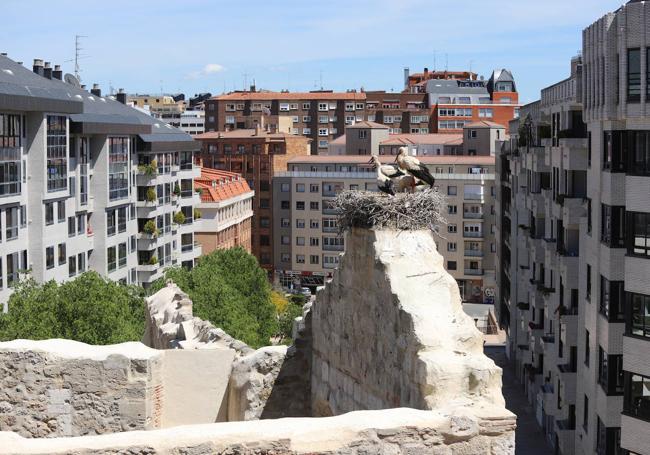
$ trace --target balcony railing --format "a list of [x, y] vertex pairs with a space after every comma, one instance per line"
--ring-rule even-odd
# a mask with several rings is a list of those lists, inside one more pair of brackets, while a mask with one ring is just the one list
[[484, 274], [484, 270], [482, 269], [469, 269], [465, 268], [464, 271], [465, 275], [477, 276], [481, 276]]
[[484, 214], [482, 213], [468, 212], [463, 212], [463, 217], [469, 219], [482, 219], [484, 216]]
[[465, 253], [464, 255], [468, 257], [483, 257], [484, 255], [483, 251], [479, 250], [477, 250], [465, 249]]
[[484, 196], [483, 194], [465, 193], [464, 195], [464, 199], [467, 200], [481, 200], [485, 197]]
[[463, 234], [464, 237], [471, 238], [481, 238], [483, 237], [483, 233], [481, 232], [474, 232], [464, 231]]
[[322, 248], [325, 251], [344, 251], [344, 245], [326, 245], [324, 244]]
[[322, 228], [322, 232], [327, 233], [337, 233], [339, 229], [337, 228], [339, 227], [329, 227], [323, 226]]
[[19, 195], [21, 192], [21, 181], [14, 181], [16, 182], [4, 183], [0, 183], [0, 196], [4, 196]]

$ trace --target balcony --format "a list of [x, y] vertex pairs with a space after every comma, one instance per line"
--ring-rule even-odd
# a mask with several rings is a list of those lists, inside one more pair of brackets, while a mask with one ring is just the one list
[[483, 194], [467, 193], [464, 194], [464, 199], [467, 200], [479, 200], [479, 201], [483, 200], [484, 196]]
[[463, 212], [463, 218], [470, 219], [483, 219], [484, 215], [483, 213], [465, 212]]
[[464, 255], [467, 257], [483, 257], [484, 255], [483, 251], [481, 250], [479, 250], [465, 249]]
[[322, 232], [325, 233], [338, 233], [339, 230], [338, 227], [331, 227], [323, 226], [322, 228]]
[[463, 233], [463, 237], [468, 238], [483, 238], [483, 233], [481, 232], [464, 231]]
[[329, 245], [323, 244], [322, 249], [324, 251], [344, 251], [344, 245]]
[[484, 270], [482, 269], [467, 269], [469, 268], [464, 269], [464, 275], [475, 276], [480, 276], [484, 275]]

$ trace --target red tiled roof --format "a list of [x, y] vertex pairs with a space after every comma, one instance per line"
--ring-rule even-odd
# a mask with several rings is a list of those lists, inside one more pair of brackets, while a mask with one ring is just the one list
[[298, 138], [303, 138], [309, 140], [303, 136], [280, 132], [271, 133], [264, 130], [257, 131], [254, 129], [237, 129], [230, 131], [224, 131], [208, 132], [192, 136], [198, 140], [225, 139], [263, 138], [275, 139]]
[[378, 123], [370, 121], [360, 121], [346, 127], [346, 129], [368, 128], [375, 129], [389, 129], [389, 127], [383, 124]]
[[[417, 159], [424, 164], [458, 164], [495, 165], [495, 156], [477, 156], [455, 155], [442, 155], [440, 156], [417, 156]], [[310, 163], [329, 163], [362, 164], [368, 163], [370, 158], [369, 155], [336, 155], [332, 156], [322, 155], [306, 155], [293, 158], [288, 161], [289, 164]], [[379, 155], [380, 161], [387, 163], [395, 162], [395, 156], [391, 155]]]
[[211, 99], [222, 100], [253, 100], [260, 101], [283, 100], [365, 100], [367, 95], [363, 92], [297, 92], [293, 93], [289, 92], [233, 92], [227, 94], [215, 96]]
[[240, 174], [211, 168], [201, 167], [201, 176], [194, 180], [195, 187], [201, 189], [201, 201], [209, 203], [214, 202], [220, 202], [240, 195], [252, 191], [247, 182]]

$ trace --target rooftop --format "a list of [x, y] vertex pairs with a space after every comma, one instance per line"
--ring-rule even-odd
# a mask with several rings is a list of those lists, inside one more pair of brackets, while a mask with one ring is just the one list
[[374, 129], [389, 129], [389, 127], [383, 124], [378, 123], [370, 121], [360, 121], [346, 127], [346, 129], [363, 129], [367, 128]]
[[220, 202], [252, 191], [247, 182], [241, 175], [236, 173], [220, 170], [203, 167], [201, 167], [201, 177], [194, 179], [195, 187], [201, 189], [201, 201], [210, 203], [213, 202]]
[[461, 145], [463, 142], [463, 134], [438, 134], [434, 133], [428, 134], [410, 134], [406, 133], [404, 134], [398, 134], [390, 135], [389, 139], [381, 142], [380, 145], [419, 145], [432, 144], [455, 145]]
[[[451, 164], [466, 165], [495, 165], [495, 156], [470, 156], [448, 155], [442, 155], [440, 156], [418, 156], [417, 158], [421, 163], [431, 165], [444, 164], [453, 165]], [[370, 158], [369, 155], [335, 155], [331, 156], [323, 155], [306, 155], [293, 158], [288, 161], [288, 164], [313, 163], [322, 163], [367, 164]], [[380, 162], [391, 163], [395, 161], [395, 157], [388, 155], [379, 155]]]
[[505, 128], [505, 126], [494, 122], [482, 120], [483, 121], [478, 121], [467, 124], [465, 124], [464, 128]]
[[234, 139], [257, 138], [279, 139], [296, 138], [303, 138], [308, 141], [308, 139], [303, 137], [283, 132], [269, 132], [263, 129], [235, 129], [237, 130], [227, 131], [207, 132], [193, 136], [198, 140], [223, 139]]
[[267, 91], [255, 92], [245, 91], [247, 92], [232, 92], [227, 94], [215, 96], [211, 99], [222, 100], [244, 101], [247, 100], [266, 101], [277, 100], [365, 100], [367, 95], [363, 92], [274, 92]]

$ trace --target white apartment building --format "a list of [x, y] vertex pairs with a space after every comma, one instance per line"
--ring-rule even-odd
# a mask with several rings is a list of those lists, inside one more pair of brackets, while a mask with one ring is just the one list
[[201, 134], [205, 132], [205, 112], [201, 109], [189, 110], [189, 109], [179, 114], [181, 118], [171, 118], [167, 120], [169, 124], [193, 136], [197, 134]]
[[497, 236], [499, 243], [497, 254], [497, 298], [500, 318], [508, 336], [507, 353], [516, 366], [517, 373], [536, 412], [537, 420], [549, 443], [558, 454], [574, 454], [576, 419], [576, 382], [578, 363], [578, 340], [580, 224], [587, 211], [586, 193], [588, 157], [586, 128], [583, 122], [580, 95], [582, 70], [580, 56], [572, 60], [570, 77], [542, 90], [541, 100], [522, 107], [520, 119], [510, 122], [510, 140], [503, 143], [497, 161], [498, 186], [497, 207]]
[[[370, 167], [367, 155], [319, 156], [294, 157], [287, 162], [287, 171], [276, 172], [273, 179], [273, 217], [274, 249], [277, 280], [286, 287], [299, 282], [303, 286], [315, 287], [323, 284], [337, 266], [340, 254], [345, 250], [344, 238], [339, 235], [335, 211], [330, 204], [340, 190], [376, 190], [376, 174]], [[494, 261], [495, 242], [494, 235], [494, 157], [441, 156], [419, 158], [435, 175], [437, 188], [447, 195], [447, 226], [441, 226], [440, 238], [437, 242], [439, 251], [445, 259], [445, 266], [458, 282], [463, 299], [468, 302], [492, 302], [495, 284]], [[386, 163], [394, 162], [393, 156], [379, 157]]]
[[[498, 254], [498, 297], [501, 322], [508, 327], [510, 354], [523, 378], [540, 422], [559, 454], [650, 454], [650, 178], [650, 75], [650, 38], [647, 32], [650, 10], [648, 2], [632, 0], [583, 30], [582, 71], [574, 86], [565, 81], [544, 90], [566, 96], [546, 105], [544, 91], [541, 103], [522, 107], [521, 123], [511, 122], [511, 143], [505, 144], [496, 166], [500, 185], [498, 231], [500, 238]], [[566, 97], [574, 89], [572, 97], [582, 105], [587, 138], [555, 134], [578, 119], [563, 109], [573, 101]], [[529, 145], [521, 137], [531, 130], [541, 134]], [[553, 238], [560, 254], [551, 254]], [[529, 195], [531, 186], [540, 193]], [[532, 127], [525, 126], [530, 116]]]
[[[193, 151], [199, 149], [190, 136], [101, 94], [95, 87], [90, 93], [60, 80], [61, 72], [36, 59], [32, 71], [0, 54], [0, 225], [4, 234], [0, 239], [0, 299], [5, 310], [14, 283], [28, 270], [37, 281], [63, 281], [87, 270], [94, 270], [111, 279], [145, 286], [162, 275], [162, 267], [174, 264], [190, 266], [200, 253], [200, 247], [185, 255], [180, 255], [181, 234], [193, 234], [192, 213], [199, 196], [194, 193], [192, 181], [199, 169], [193, 166]], [[180, 227], [172, 222], [177, 211], [188, 215]], [[147, 235], [144, 228], [149, 219], [158, 229]], [[175, 198], [174, 191], [177, 184], [186, 191]]]

